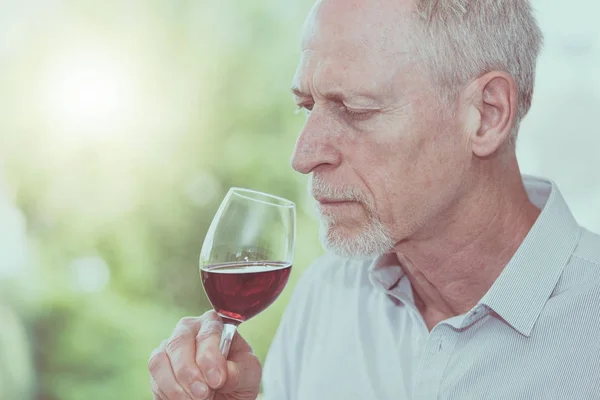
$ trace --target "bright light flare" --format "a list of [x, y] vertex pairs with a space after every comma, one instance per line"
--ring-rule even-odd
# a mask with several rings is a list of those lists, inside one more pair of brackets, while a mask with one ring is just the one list
[[125, 89], [121, 77], [112, 69], [108, 68], [104, 65], [75, 65], [71, 71], [66, 70], [56, 78], [55, 103], [57, 114], [70, 121], [79, 125], [86, 123], [96, 123], [108, 120], [117, 116], [124, 110]]
[[124, 125], [131, 125], [131, 120], [135, 118], [133, 106], [136, 99], [133, 75], [130, 68], [113, 54], [94, 51], [76, 52], [58, 57], [49, 65], [41, 91], [41, 106], [46, 119], [52, 127], [79, 135], [90, 134], [106, 134], [117, 130], [121, 132]]

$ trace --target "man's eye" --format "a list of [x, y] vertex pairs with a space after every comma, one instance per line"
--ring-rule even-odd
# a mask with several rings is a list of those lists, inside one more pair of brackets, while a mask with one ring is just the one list
[[358, 121], [366, 120], [370, 118], [375, 114], [375, 110], [357, 110], [349, 108], [345, 106], [344, 105], [344, 109], [347, 115], [351, 118]]

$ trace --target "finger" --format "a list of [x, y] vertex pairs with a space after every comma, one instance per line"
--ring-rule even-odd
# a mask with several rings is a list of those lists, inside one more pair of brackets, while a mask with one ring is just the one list
[[223, 323], [220, 317], [213, 311], [209, 311], [201, 316], [201, 327], [196, 337], [196, 361], [204, 377], [207, 384], [214, 389], [221, 387], [225, 380], [226, 376], [226, 358], [221, 354], [219, 346], [223, 329]]
[[153, 392], [160, 395], [165, 400], [195, 400], [190, 397], [180, 385], [176, 379], [166, 352], [166, 347], [167, 341], [163, 341], [159, 347], [151, 354], [148, 364], [148, 368], [154, 384]]
[[249, 352], [234, 353], [227, 362], [227, 379], [225, 385], [218, 391], [221, 393], [230, 393], [236, 391], [242, 391], [245, 393], [250, 393], [258, 395], [262, 372], [262, 368], [259, 359], [253, 354]]
[[155, 380], [151, 377], [151, 387], [153, 395], [153, 399], [156, 400], [168, 400], [168, 399], [165, 394], [161, 391], [158, 385]]
[[230, 354], [233, 353], [253, 353], [253, 351], [251, 347], [245, 339], [237, 332], [236, 332], [233, 337], [230, 350]]
[[200, 318], [183, 318], [177, 325], [166, 346], [166, 352], [170, 362], [175, 378], [179, 384], [191, 398], [200, 399], [204, 399], [207, 395], [209, 390], [204, 382], [204, 378], [198, 366], [195, 361], [196, 345], [196, 334], [200, 326]]

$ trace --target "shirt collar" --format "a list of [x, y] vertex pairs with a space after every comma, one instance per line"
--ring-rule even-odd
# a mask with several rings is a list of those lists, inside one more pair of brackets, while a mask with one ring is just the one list
[[[551, 181], [524, 175], [523, 182], [530, 201], [541, 210], [540, 215], [510, 261], [488, 291], [478, 303], [486, 305], [522, 335], [529, 337], [534, 326], [544, 306], [554, 289], [568, 260], [576, 247], [580, 234], [580, 229], [556, 185]], [[389, 253], [378, 258], [370, 265], [369, 278], [372, 284], [388, 293], [399, 283], [405, 274], [394, 253]], [[412, 300], [412, 288], [408, 284], [402, 290], [408, 298]]]
[[419, 312], [415, 306], [411, 282], [407, 279], [403, 279], [405, 273], [399, 262], [395, 253], [387, 253], [376, 259], [370, 264], [368, 276], [371, 284], [390, 296], [395, 302], [398, 301], [402, 304], [408, 307], [417, 313]]
[[580, 228], [555, 184], [551, 181], [524, 175], [523, 180], [530, 201], [541, 209], [541, 213], [518, 249], [500, 275], [479, 303], [489, 307], [522, 335], [529, 337], [542, 310], [559, 280], [564, 268], [571, 256], [579, 240]]
[[369, 279], [373, 285], [387, 292], [393, 289], [398, 283], [404, 275], [404, 272], [398, 261], [397, 257], [395, 253], [387, 253], [376, 259], [371, 265], [369, 269]]

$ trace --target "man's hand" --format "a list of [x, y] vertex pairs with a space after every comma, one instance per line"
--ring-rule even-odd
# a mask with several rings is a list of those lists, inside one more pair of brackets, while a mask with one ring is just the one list
[[180, 320], [170, 338], [162, 342], [160, 346], [152, 352], [148, 364], [151, 377], [151, 384], [155, 400], [201, 400], [208, 399], [212, 392], [215, 392], [214, 400], [255, 400], [258, 395], [262, 371], [260, 363], [248, 344], [237, 332], [232, 342], [228, 360], [221, 355], [219, 345], [223, 324], [219, 316], [212, 310], [199, 317], [188, 317]]

